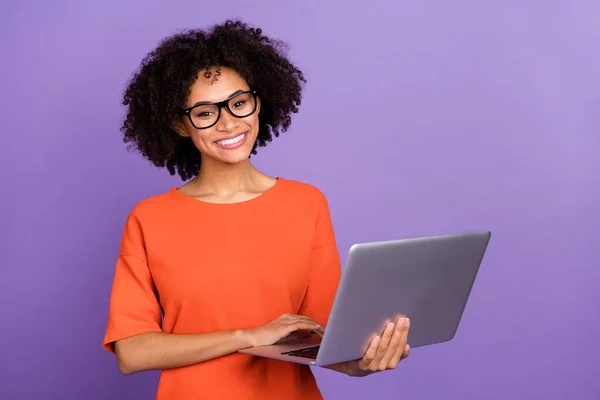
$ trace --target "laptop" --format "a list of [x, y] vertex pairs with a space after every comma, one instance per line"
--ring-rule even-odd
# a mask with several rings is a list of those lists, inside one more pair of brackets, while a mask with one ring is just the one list
[[373, 336], [381, 335], [388, 322], [394, 322], [401, 316], [409, 317], [411, 322], [408, 342], [412, 349], [444, 342], [451, 340], [455, 335], [491, 236], [490, 231], [397, 240], [355, 244], [350, 249], [323, 337], [315, 334], [305, 339], [273, 345], [242, 349], [240, 353], [315, 366], [323, 366], [362, 358]]

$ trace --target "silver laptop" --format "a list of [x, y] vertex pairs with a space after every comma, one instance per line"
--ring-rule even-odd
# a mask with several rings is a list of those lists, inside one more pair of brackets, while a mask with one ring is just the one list
[[304, 364], [322, 366], [362, 358], [373, 336], [381, 334], [388, 322], [394, 322], [401, 316], [407, 316], [411, 322], [408, 342], [412, 348], [450, 341], [456, 332], [491, 235], [488, 231], [400, 240], [357, 244], [351, 247], [323, 337], [316, 335], [306, 339], [280, 344], [243, 349], [240, 353]]

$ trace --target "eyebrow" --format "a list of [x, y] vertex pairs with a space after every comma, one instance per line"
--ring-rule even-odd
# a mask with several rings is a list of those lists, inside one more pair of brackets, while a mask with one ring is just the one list
[[[190, 107], [195, 107], [201, 105], [211, 104], [215, 104], [215, 102], [203, 101], [199, 101], [195, 103]], [[238, 95], [244, 92], [245, 91], [240, 89], [236, 91], [229, 95], [225, 101], [226, 101], [237, 95]]]

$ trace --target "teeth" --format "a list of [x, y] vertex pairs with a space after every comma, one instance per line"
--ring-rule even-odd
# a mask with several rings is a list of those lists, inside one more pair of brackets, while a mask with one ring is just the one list
[[244, 138], [245, 134], [245, 133], [240, 135], [239, 136], [232, 139], [217, 141], [217, 144], [222, 145], [229, 145], [234, 144], [240, 141]]

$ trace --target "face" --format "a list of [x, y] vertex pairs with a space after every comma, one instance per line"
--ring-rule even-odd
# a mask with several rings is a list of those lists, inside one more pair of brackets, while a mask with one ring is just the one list
[[[191, 138], [201, 153], [203, 163], [213, 161], [229, 164], [233, 164], [247, 161], [257, 138], [259, 125], [258, 115], [260, 110], [260, 102], [256, 96], [256, 110], [250, 115], [240, 118], [232, 115], [226, 107], [221, 108], [218, 121], [213, 125], [204, 129], [197, 129], [186, 115], [182, 116], [177, 128], [178, 133], [182, 136]], [[253, 110], [253, 99], [251, 95], [235, 96], [250, 89], [246, 81], [235, 71], [229, 68], [221, 67], [220, 73], [215, 81], [216, 68], [210, 69], [211, 76], [207, 79], [203, 70], [199, 75], [198, 80], [190, 87], [190, 95], [185, 106], [187, 108], [200, 104], [209, 103], [193, 109], [190, 114], [196, 126], [201, 127], [210, 125], [218, 115], [217, 108], [210, 104], [224, 101], [236, 98], [228, 103], [233, 112], [238, 115], [245, 115]]]

